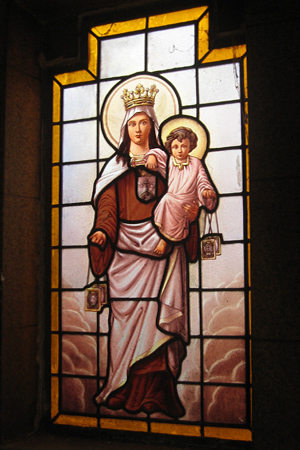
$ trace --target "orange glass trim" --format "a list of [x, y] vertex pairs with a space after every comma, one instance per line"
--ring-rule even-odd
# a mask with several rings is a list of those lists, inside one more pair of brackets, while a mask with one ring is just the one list
[[60, 245], [59, 244], [59, 212], [58, 208], [52, 208], [52, 223], [51, 242], [52, 247]]
[[248, 145], [249, 145], [249, 123], [248, 106], [248, 101], [245, 101], [243, 115], [243, 122], [245, 129], [245, 144]]
[[54, 331], [58, 331], [59, 327], [59, 302], [58, 293], [56, 292], [52, 292], [51, 297], [51, 330]]
[[51, 355], [51, 370], [52, 374], [57, 374], [59, 369], [59, 339], [58, 335], [54, 334], [51, 337], [51, 350], [52, 348]]
[[56, 289], [58, 288], [59, 274], [59, 253], [58, 249], [52, 249], [51, 253], [52, 255], [51, 279], [51, 281], [52, 289]]
[[248, 98], [248, 83], [247, 66], [247, 57], [245, 57], [243, 61], [244, 73], [244, 88], [245, 98]]
[[104, 429], [115, 429], [127, 431], [148, 432], [148, 424], [145, 422], [141, 421], [129, 420], [115, 419], [103, 418], [104, 419], [100, 419], [100, 427]]
[[245, 55], [246, 51], [246, 45], [238, 45], [240, 46], [236, 46], [219, 49], [215, 49], [209, 52], [209, 54], [204, 58], [202, 62], [208, 63], [221, 61], [232, 60], [234, 61], [240, 58]]
[[248, 216], [247, 225], [247, 239], [250, 239], [250, 198], [251, 197], [247, 196], [247, 218]]
[[[251, 312], [252, 304], [251, 291], [249, 291], [248, 301], [249, 309], [248, 314], [249, 312], [249, 333], [251, 336], [252, 332], [252, 317]], [[250, 377], [252, 381], [252, 370], [251, 361], [252, 363], [251, 356], [251, 350], [250, 353]], [[250, 351], [251, 349], [251, 340], [250, 342]]]
[[201, 437], [201, 430], [200, 426], [186, 425], [177, 424], [161, 423], [151, 423], [151, 432], [155, 433], [164, 434], [176, 435], [187, 436]]
[[209, 14], [207, 13], [202, 18], [199, 22], [198, 29], [198, 59], [201, 60], [209, 51]]
[[209, 12], [200, 20], [199, 24], [198, 33], [198, 59], [206, 63], [210, 63], [219, 61], [234, 60], [240, 58], [246, 54], [246, 45], [241, 45], [235, 46], [219, 49], [209, 50]]
[[183, 10], [175, 12], [164, 14], [149, 17], [149, 28], [159, 27], [164, 26], [196, 20], [208, 9], [207, 5], [202, 7], [198, 7], [186, 10]]
[[58, 415], [59, 411], [59, 381], [57, 377], [52, 377], [51, 380], [51, 418], [52, 418]]
[[54, 166], [52, 169], [52, 205], [58, 205], [59, 203], [59, 191], [60, 173], [59, 168], [58, 166]]
[[53, 103], [52, 118], [53, 122], [59, 122], [60, 120], [60, 109], [61, 91], [60, 87], [54, 80], [53, 82]]
[[245, 154], [246, 162], [246, 188], [247, 192], [250, 192], [250, 176], [249, 159], [249, 149], [247, 146]]
[[54, 163], [58, 163], [60, 159], [60, 126], [58, 125], [54, 125], [52, 131], [52, 162]]
[[250, 388], [250, 417], [251, 427], [252, 425], [252, 411], [253, 407], [252, 398], [252, 388]]
[[97, 418], [93, 417], [81, 416], [77, 416], [61, 415], [56, 419], [55, 424], [77, 426], [86, 428], [89, 427], [93, 427], [93, 428], [97, 427]]
[[204, 436], [206, 437], [222, 439], [233, 440], [248, 441], [252, 441], [252, 432], [249, 430], [245, 429], [227, 428], [223, 428], [205, 427], [204, 430]]
[[249, 242], [248, 245], [248, 286], [251, 287], [251, 246]]
[[96, 79], [95, 78], [92, 74], [85, 70], [81, 70], [79, 71], [65, 73], [55, 76], [56, 80], [58, 81], [63, 85], [76, 84], [82, 82], [94, 81]]
[[[249, 342], [250, 364], [250, 374], [249, 380], [250, 378], [250, 382], [252, 385], [252, 341], [251, 338]], [[251, 387], [250, 394], [250, 402], [252, 408], [252, 389]], [[250, 309], [250, 301], [249, 303], [249, 311]], [[252, 410], [251, 412], [251, 419], [252, 417]], [[251, 331], [250, 329], [250, 333], [251, 335]]]
[[129, 32], [138, 31], [142, 30], [146, 28], [146, 18], [141, 18], [132, 20], [129, 21], [112, 23], [99, 26], [95, 27], [91, 30], [96, 36], [103, 37], [114, 35], [121, 34]]
[[98, 42], [97, 38], [90, 33], [89, 32], [88, 39], [88, 70], [95, 76], [97, 75], [97, 71], [98, 53]]

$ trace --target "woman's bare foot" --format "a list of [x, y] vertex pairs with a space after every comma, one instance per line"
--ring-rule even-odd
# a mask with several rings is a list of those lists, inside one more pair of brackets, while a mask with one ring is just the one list
[[167, 242], [162, 239], [161, 239], [158, 244], [154, 251], [155, 253], [159, 255], [163, 255], [166, 251], [167, 246]]

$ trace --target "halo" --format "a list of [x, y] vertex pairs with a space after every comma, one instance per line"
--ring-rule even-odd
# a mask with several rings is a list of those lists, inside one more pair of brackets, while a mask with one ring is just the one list
[[108, 96], [105, 101], [102, 112], [102, 125], [107, 141], [117, 150], [120, 136], [120, 130], [124, 119], [125, 111], [124, 102], [121, 97], [125, 88], [131, 91], [135, 89], [137, 84], [140, 83], [146, 87], [150, 87], [154, 83], [159, 90], [159, 91], [156, 97], [154, 109], [159, 123], [161, 123], [169, 117], [178, 114], [180, 107], [178, 98], [176, 92], [167, 82], [160, 78], [152, 75], [140, 74], [127, 79], [115, 87]]
[[197, 147], [190, 152], [190, 155], [199, 158], [197, 159], [202, 159], [207, 149], [209, 140], [208, 132], [204, 125], [199, 121], [193, 117], [187, 116], [179, 116], [175, 117], [172, 117], [164, 122], [161, 127], [160, 134], [161, 143], [164, 145], [167, 137], [171, 131], [179, 127], [186, 127], [192, 129], [198, 137], [198, 142]]

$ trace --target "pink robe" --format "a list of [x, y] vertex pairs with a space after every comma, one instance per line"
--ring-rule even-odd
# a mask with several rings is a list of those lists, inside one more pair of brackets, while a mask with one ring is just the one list
[[[135, 181], [133, 187], [128, 181], [132, 175], [135, 180], [134, 171], [113, 157], [105, 167], [95, 185], [95, 203], [97, 214], [96, 228], [105, 231], [108, 237], [105, 249], [101, 251], [96, 245], [90, 245], [91, 259], [94, 274], [98, 276], [107, 273], [109, 281], [110, 305], [110, 346], [109, 372], [105, 384], [95, 399], [99, 405], [114, 402], [111, 406], [115, 410], [125, 406], [130, 411], [140, 410], [142, 404], [148, 401], [146, 395], [151, 397], [151, 403], [160, 401], [148, 389], [157, 382], [157, 377], [161, 377], [159, 393], [168, 392], [168, 398], [164, 401], [165, 405], [157, 408], [172, 416], [182, 415], [181, 407], [176, 407], [174, 399], [175, 381], [179, 375], [182, 361], [185, 356], [184, 346], [189, 342], [188, 326], [187, 273], [186, 249], [188, 245], [179, 245], [163, 258], [158, 257], [154, 251], [160, 238], [151, 221], [152, 209], [139, 220], [121, 216], [126, 211], [120, 197], [124, 195], [129, 210], [133, 203], [136, 209], [143, 208], [143, 204], [138, 205], [135, 188]], [[162, 372], [160, 368], [158, 373], [147, 372], [156, 354], [163, 355], [169, 368]], [[133, 383], [132, 378], [140, 375], [141, 363], [144, 363], [143, 372], [149, 386], [145, 390], [139, 378]], [[127, 406], [135, 395], [134, 408]], [[196, 247], [197, 236], [192, 236], [193, 247]], [[118, 200], [109, 197], [118, 192]], [[190, 256], [193, 260], [196, 254], [193, 250]], [[163, 176], [165, 171], [162, 166], [160, 170]], [[172, 380], [167, 382], [167, 375]], [[101, 260], [106, 261], [103, 267]]]
[[[191, 205], [195, 202], [201, 207], [204, 203], [202, 193], [204, 189], [214, 190], [208, 179], [206, 172], [201, 162], [198, 158], [189, 155], [185, 164], [180, 166], [176, 164], [175, 159], [171, 156], [169, 160], [168, 169], [168, 191], [161, 199], [154, 211], [154, 221], [163, 236], [172, 241], [180, 241], [186, 238], [189, 234], [190, 222], [185, 213], [183, 206], [188, 204]], [[159, 171], [164, 170], [166, 165], [167, 157], [166, 153], [158, 149], [148, 151], [147, 156], [153, 154], [157, 157]]]

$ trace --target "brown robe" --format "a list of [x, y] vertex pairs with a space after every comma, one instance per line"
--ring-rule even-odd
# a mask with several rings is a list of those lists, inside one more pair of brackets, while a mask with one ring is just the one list
[[[109, 395], [105, 405], [112, 409], [124, 409], [129, 412], [136, 413], [143, 411], [149, 414], [158, 411], [162, 412], [172, 417], [180, 417], [185, 413], [176, 391], [176, 381], [169, 370], [167, 362], [166, 344], [159, 348], [151, 355], [134, 364], [131, 369], [126, 384]], [[89, 247], [92, 269], [96, 277], [102, 276], [106, 271], [112, 259], [117, 238], [119, 221], [134, 222], [140, 222], [152, 217], [152, 213], [157, 202], [157, 198], [163, 195], [165, 188], [163, 181], [157, 177], [157, 197], [148, 203], [141, 202], [136, 195], [136, 175], [134, 170], [129, 170], [101, 193], [98, 199], [96, 207], [96, 218], [92, 233], [99, 229], [107, 234], [106, 248], [102, 249], [97, 245], [90, 243]], [[188, 260], [193, 261], [197, 258], [198, 225], [194, 223], [191, 227], [191, 233], [185, 244]], [[184, 356], [184, 346], [178, 343]]]

